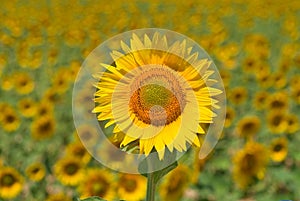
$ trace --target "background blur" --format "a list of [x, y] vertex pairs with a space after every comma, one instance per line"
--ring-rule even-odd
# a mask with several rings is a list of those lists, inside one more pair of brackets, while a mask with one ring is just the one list
[[[179, 1], [173, 0], [168, 2], [137, 0], [125, 2], [114, 0], [106, 1], [76, 0], [68, 1], [31, 1], [1, 0], [0, 13], [0, 183], [0, 200], [59, 201], [68, 201], [75, 197], [94, 195], [100, 195], [110, 200], [118, 199], [139, 200], [145, 196], [145, 180], [142, 176], [121, 174], [105, 169], [87, 153], [77, 137], [72, 118], [72, 86], [82, 62], [91, 51], [105, 40], [119, 33], [133, 29], [151, 27], [166, 28], [186, 35], [204, 47], [213, 59], [223, 79], [228, 100], [225, 127], [222, 138], [212, 154], [205, 160], [196, 159], [197, 151], [191, 151], [184, 163], [166, 177], [160, 185], [158, 192], [158, 200], [245, 201], [272, 201], [284, 199], [300, 200], [300, 154], [299, 150], [300, 136], [299, 130], [300, 104], [300, 1], [296, 0], [235, 0]], [[87, 126], [85, 131], [87, 140], [92, 133]]]

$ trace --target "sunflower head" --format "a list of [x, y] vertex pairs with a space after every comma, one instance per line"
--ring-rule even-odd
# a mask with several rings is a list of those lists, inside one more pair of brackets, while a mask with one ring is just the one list
[[31, 180], [35, 181], [39, 181], [43, 179], [45, 175], [46, 171], [45, 166], [41, 163], [38, 162], [34, 163], [30, 165], [26, 168], [26, 174], [29, 178]]
[[236, 154], [233, 159], [234, 164], [233, 171], [233, 178], [236, 183], [239, 187], [243, 189], [253, 182], [254, 178], [263, 179], [265, 171], [265, 169], [269, 159], [269, 153], [265, 146], [251, 140], [247, 142], [247, 143], [243, 149], [239, 150]]
[[[220, 128], [224, 124], [225, 111], [220, 112], [220, 100], [225, 100], [223, 85], [219, 83], [221, 79], [208, 55], [191, 40], [179, 34], [164, 30], [147, 29], [125, 33], [124, 37], [116, 36], [113, 40], [106, 43], [101, 47], [92, 52], [86, 64], [88, 72], [92, 72], [95, 79], [94, 107], [93, 111], [96, 115], [103, 134], [112, 133], [119, 136], [123, 136], [119, 144], [121, 149], [127, 151], [133, 144], [137, 146], [139, 153], [145, 156], [152, 155], [158, 155], [159, 159], [163, 160], [167, 149], [171, 152], [184, 152], [192, 145], [200, 147], [199, 135], [207, 134], [202, 126], [208, 124], [212, 125], [218, 120]], [[221, 130], [216, 129], [214, 133], [218, 136]], [[98, 69], [92, 67], [97, 63]], [[224, 114], [221, 118], [218, 114]], [[84, 81], [84, 74], [81, 79]]]
[[286, 158], [288, 151], [288, 142], [286, 138], [282, 137], [280, 138], [275, 139], [271, 142], [270, 151], [271, 152], [270, 155], [271, 159], [275, 162], [281, 162]]
[[20, 174], [16, 170], [11, 167], [4, 167], [0, 169], [0, 197], [1, 197], [5, 199], [11, 199], [15, 197], [21, 192], [23, 185], [24, 180]]

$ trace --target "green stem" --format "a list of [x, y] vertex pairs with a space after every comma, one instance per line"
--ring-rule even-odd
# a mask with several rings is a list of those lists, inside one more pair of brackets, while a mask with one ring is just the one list
[[156, 185], [154, 179], [154, 172], [150, 173], [148, 173], [147, 176], [147, 190], [146, 201], [154, 201], [155, 199], [155, 191]]

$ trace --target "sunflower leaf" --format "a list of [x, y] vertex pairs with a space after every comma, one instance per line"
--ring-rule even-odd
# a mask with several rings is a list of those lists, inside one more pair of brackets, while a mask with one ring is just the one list
[[107, 201], [104, 199], [96, 196], [92, 196], [94, 197], [91, 197], [81, 200], [78, 198], [77, 197], [77, 201]]

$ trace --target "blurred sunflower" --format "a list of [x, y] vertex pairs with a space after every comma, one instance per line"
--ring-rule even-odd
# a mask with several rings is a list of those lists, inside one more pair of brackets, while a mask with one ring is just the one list
[[274, 139], [271, 143], [270, 150], [270, 155], [271, 159], [275, 162], [281, 162], [286, 158], [288, 151], [288, 142], [286, 138], [285, 137], [281, 137], [281, 138]]
[[69, 83], [70, 79], [68, 72], [68, 70], [64, 68], [61, 68], [55, 75], [52, 82], [52, 88], [55, 89], [58, 94], [62, 94], [66, 92], [69, 87]]
[[273, 86], [277, 89], [281, 89], [286, 86], [287, 80], [286, 82], [286, 77], [285, 72], [280, 72], [276, 73], [272, 75], [273, 81]]
[[15, 73], [13, 76], [14, 82], [14, 86], [16, 90], [19, 94], [28, 94], [33, 91], [35, 85], [34, 82], [30, 76], [26, 73]]
[[56, 123], [53, 117], [54, 116], [43, 116], [41, 117], [36, 119], [32, 122], [31, 129], [31, 135], [33, 138], [38, 140], [43, 139], [50, 138], [54, 133], [55, 129], [55, 125]]
[[[76, 102], [80, 103], [85, 110], [93, 112], [92, 111], [94, 108], [95, 103], [94, 105], [93, 97], [90, 95], [93, 94], [95, 91], [94, 86], [86, 84], [82, 87], [84, 88], [79, 92], [79, 94], [76, 98]], [[89, 115], [85, 118], [90, 118], [90, 115]]]
[[227, 107], [226, 111], [225, 120], [224, 127], [226, 128], [230, 127], [232, 123], [235, 116], [235, 112], [231, 107]]
[[77, 142], [69, 144], [66, 148], [66, 151], [67, 155], [72, 156], [79, 159], [82, 163], [86, 164], [91, 160], [91, 156], [87, 151], [85, 147], [84, 147], [80, 141]]
[[288, 126], [287, 120], [286, 118], [286, 114], [282, 112], [278, 111], [270, 111], [267, 115], [267, 124], [270, 131], [277, 134], [277, 133], [281, 133], [285, 132]]
[[0, 197], [6, 199], [11, 199], [17, 196], [21, 191], [23, 187], [23, 178], [20, 174], [20, 173], [15, 170], [14, 168], [10, 167], [4, 167], [0, 169]]
[[298, 115], [293, 114], [289, 114], [286, 116], [287, 122], [287, 133], [292, 134], [299, 130], [299, 120], [297, 116]]
[[0, 116], [0, 123], [1, 123], [4, 130], [8, 132], [11, 132], [17, 130], [19, 128], [21, 121], [20, 123], [20, 119], [14, 110], [11, 106], [7, 105], [7, 107], [3, 108], [2, 107], [2, 112], [3, 112]]
[[237, 129], [237, 134], [241, 137], [247, 138], [248, 139], [256, 135], [260, 128], [260, 119], [258, 117], [254, 116], [247, 116], [249, 117], [245, 117], [238, 122]]
[[292, 88], [295, 87], [299, 87], [300, 83], [300, 75], [294, 75], [291, 79], [290, 84]]
[[56, 194], [52, 194], [47, 197], [46, 201], [72, 201], [73, 199], [65, 194], [66, 193], [60, 193]]
[[261, 110], [266, 108], [266, 103], [268, 99], [269, 95], [269, 93], [265, 91], [259, 91], [261, 92], [257, 92], [254, 97], [253, 104], [254, 102], [254, 106], [256, 110]]
[[79, 159], [78, 158], [70, 157], [66, 157], [57, 161], [55, 165], [54, 166], [54, 172], [57, 178], [61, 183], [65, 185], [69, 185], [74, 186], [79, 184], [83, 179], [85, 175], [84, 172], [83, 165]]
[[7, 56], [2, 53], [0, 55], [0, 78], [2, 75], [3, 69], [4, 69], [7, 63]]
[[121, 174], [119, 178], [118, 185], [118, 194], [121, 199], [133, 201], [137, 201], [142, 200], [145, 198], [146, 192], [146, 178], [140, 175], [126, 174]]
[[191, 178], [190, 171], [188, 167], [183, 165], [179, 165], [179, 166], [167, 175], [165, 179], [161, 185], [159, 189], [161, 198], [164, 201], [168, 201], [170, 200], [175, 201], [179, 201], [181, 198]]
[[34, 181], [38, 181], [42, 180], [45, 176], [46, 171], [45, 167], [42, 163], [38, 162], [34, 163], [33, 163], [27, 167], [25, 173], [26, 171], [26, 174], [30, 180]]
[[223, 82], [224, 86], [227, 87], [229, 86], [231, 78], [231, 76], [230, 72], [223, 69], [222, 71], [222, 68], [219, 72]]
[[35, 115], [36, 113], [36, 103], [30, 98], [24, 98], [19, 101], [18, 106], [20, 113], [25, 117], [31, 117]]
[[237, 87], [233, 88], [230, 92], [229, 90], [229, 94], [228, 97], [230, 101], [234, 104], [240, 104], [244, 103], [248, 95], [247, 89], [243, 87]]
[[[151, 40], [145, 33], [143, 43], [137, 35], [133, 34], [130, 47], [121, 41], [121, 46], [125, 54], [117, 51], [112, 51], [112, 56], [114, 60], [115, 66], [101, 64], [108, 70], [99, 76], [94, 76], [100, 79], [97, 86], [98, 90], [95, 94], [95, 98], [96, 106], [93, 112], [98, 114], [98, 121], [109, 120], [105, 127], [115, 124], [114, 133], [122, 131], [126, 134], [120, 146], [125, 146], [138, 139], [140, 148], [140, 152], [148, 155], [154, 148], [158, 153], [160, 159], [163, 159], [166, 145], [171, 152], [175, 149], [179, 151], [187, 150], [186, 143], [193, 144], [200, 147], [200, 143], [197, 136], [198, 133], [203, 134], [205, 133], [199, 123], [212, 123], [212, 119], [216, 115], [212, 112], [212, 108], [218, 108], [217, 103], [212, 97], [221, 93], [223, 91], [204, 85], [208, 82], [213, 81], [208, 77], [215, 72], [208, 69], [211, 62], [205, 59], [198, 59], [198, 53], [191, 54], [192, 48], [187, 48], [185, 39], [181, 42], [177, 41], [168, 48], [166, 36], [161, 36], [156, 32]], [[157, 50], [167, 48], [183, 56], [181, 57], [166, 51]], [[198, 71], [203, 73], [201, 77]], [[184, 121], [185, 117], [190, 121]], [[183, 57], [187, 57], [186, 61]]]
[[300, 104], [300, 85], [296, 86], [293, 86], [291, 90], [291, 93], [292, 97], [297, 104]]
[[87, 124], [83, 124], [85, 125], [82, 125], [77, 128], [78, 132], [76, 132], [76, 137], [81, 140], [84, 141], [87, 146], [94, 146], [96, 144], [99, 137], [99, 136], [96, 129], [92, 126]]
[[270, 95], [268, 99], [266, 104], [268, 108], [268, 109], [273, 110], [283, 111], [287, 110], [288, 106], [288, 95], [286, 93], [282, 92], [277, 92], [277, 93]]
[[83, 181], [80, 184], [78, 190], [80, 194], [80, 198], [83, 199], [87, 197], [94, 196], [98, 196], [104, 199], [109, 200], [113, 200], [115, 196], [115, 188], [114, 179], [113, 181], [114, 176], [109, 172], [105, 170], [101, 169], [89, 169], [86, 174]]
[[70, 65], [70, 69], [69, 67], [68, 72], [70, 79], [71, 80], [75, 80], [76, 77], [78, 72], [79, 72], [81, 66], [81, 62], [77, 61], [72, 61]]
[[272, 81], [271, 72], [270, 74], [269, 70], [261, 70], [263, 71], [258, 71], [260, 72], [256, 74], [256, 77], [259, 84], [262, 88], [268, 88], [272, 86]]
[[53, 114], [53, 104], [51, 102], [45, 101], [41, 101], [40, 104], [37, 105], [36, 112], [36, 118], [38, 118], [44, 116], [48, 116]]
[[50, 88], [46, 90], [43, 96], [43, 100], [49, 103], [49, 104], [53, 104], [59, 101], [57, 100], [60, 100], [60, 96], [57, 93], [56, 89], [54, 88]]
[[262, 179], [264, 178], [265, 170], [266, 166], [268, 162], [269, 156], [267, 148], [263, 145], [255, 142], [253, 141], [248, 141], [244, 148], [236, 153], [233, 159], [234, 166], [233, 167], [233, 176], [234, 180], [239, 187], [243, 189], [244, 189], [252, 182], [254, 178]]
[[254, 57], [247, 57], [243, 62], [243, 63], [242, 67], [245, 72], [253, 73], [254, 72], [258, 69], [259, 59]]

